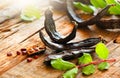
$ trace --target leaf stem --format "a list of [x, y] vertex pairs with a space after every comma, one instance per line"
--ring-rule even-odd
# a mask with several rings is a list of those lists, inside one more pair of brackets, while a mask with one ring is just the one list
[[113, 59], [101, 60], [91, 62], [87, 64], [85, 64], [77, 65], [78, 68], [81, 68], [92, 64], [96, 65], [101, 63], [104, 62], [110, 62], [108, 63], [113, 62], [115, 62], [117, 60], [113, 58]]

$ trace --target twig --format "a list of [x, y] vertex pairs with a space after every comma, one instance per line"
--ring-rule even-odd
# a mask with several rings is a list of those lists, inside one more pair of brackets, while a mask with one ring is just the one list
[[113, 62], [117, 61], [115, 60], [117, 59], [109, 59], [107, 60], [100, 60], [91, 62], [87, 64], [78, 65], [77, 67], [80, 68], [93, 64], [95, 65], [99, 64], [103, 62], [110, 62], [108, 63]]

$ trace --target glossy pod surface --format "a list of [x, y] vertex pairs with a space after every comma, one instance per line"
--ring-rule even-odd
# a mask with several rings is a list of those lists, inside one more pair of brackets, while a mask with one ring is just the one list
[[100, 39], [102, 38], [90, 38], [80, 41], [71, 43], [63, 44], [58, 44], [48, 40], [49, 39], [46, 39], [41, 30], [39, 33], [41, 39], [46, 46], [54, 50], [62, 51], [63, 50], [75, 49], [85, 47], [90, 47], [95, 45], [102, 40]]
[[45, 58], [44, 62], [46, 65], [50, 65], [50, 61], [54, 59], [62, 58], [64, 60], [70, 60], [81, 56], [83, 52], [84, 53], [91, 53], [95, 51], [95, 49], [93, 48], [83, 48], [79, 49], [67, 50], [66, 50], [59, 53], [49, 55]]
[[62, 34], [59, 34], [56, 30], [55, 22], [54, 22], [53, 18], [53, 14], [48, 8], [45, 13], [45, 22], [44, 23], [45, 29], [47, 33], [53, 42], [60, 43], [58, 44], [66, 43], [75, 38], [77, 29], [77, 25], [78, 26], [76, 22], [73, 22], [74, 26], [73, 29], [69, 35], [63, 38], [61, 35]]

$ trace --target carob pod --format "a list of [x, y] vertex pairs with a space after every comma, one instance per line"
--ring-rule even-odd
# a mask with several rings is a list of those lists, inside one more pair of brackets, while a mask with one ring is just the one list
[[[46, 49], [47, 48], [43, 45], [37, 44], [32, 46], [31, 45], [28, 49], [27, 47], [27, 51], [26, 51], [29, 57], [30, 56], [39, 55], [44, 53]], [[26, 50], [24, 49], [20, 49], [24, 51]]]
[[[90, 24], [89, 23], [93, 23], [89, 25], [91, 25], [95, 23], [96, 21], [96, 25], [101, 28], [106, 29], [119, 29], [120, 27], [120, 19], [112, 19], [112, 18], [108, 20], [99, 20], [101, 17], [100, 18], [99, 17], [97, 21], [96, 19], [92, 22], [90, 22], [87, 24], [85, 24], [85, 22], [82, 24], [80, 24], [85, 26]], [[61, 7], [61, 11], [63, 11], [63, 8], [64, 10], [65, 11], [66, 11], [66, 8], [65, 9], [64, 8], [65, 7], [66, 7], [66, 5], [65, 1], [66, 2], [65, 0], [62, 1], [58, 0], [51, 0], [50, 2], [53, 7], [57, 9], [55, 10], [59, 10]], [[68, 16], [69, 16], [71, 20], [75, 20], [76, 18], [76, 21], [80, 22], [85, 21], [81, 19], [83, 18], [79, 19], [81, 18], [74, 12], [75, 10], [73, 4], [68, 4], [72, 6], [68, 8], [71, 8], [71, 12], [69, 13], [67, 10]], [[90, 0], [85, 1], [87, 0], [74, 0], [72, 1], [81, 2], [85, 4], [90, 4]], [[70, 13], [73, 14], [71, 17]], [[102, 16], [106, 15], [103, 13], [104, 14], [100, 16]], [[95, 18], [98, 16], [94, 17]], [[86, 21], [87, 22], [90, 20]], [[73, 17], [74, 15], [74, 19]], [[69, 1], [70, 3], [70, 0]], [[109, 7], [108, 8], [109, 10]], [[107, 9], [106, 10], [107, 12]]]
[[77, 23], [75, 22], [73, 22], [74, 26], [73, 29], [69, 35], [64, 38], [56, 31], [55, 23], [53, 19], [53, 14], [48, 8], [45, 12], [45, 19], [44, 26], [45, 24], [45, 29], [47, 33], [53, 42], [60, 43], [61, 44], [66, 43], [75, 38], [77, 29]]
[[[96, 19], [96, 25], [101, 28], [106, 29], [119, 29], [120, 27], [120, 22], [119, 15], [117, 18], [113, 18], [111, 15], [109, 19], [107, 18], [99, 20], [97, 21]], [[75, 0], [73, 1], [80, 2], [81, 2], [85, 4], [91, 4], [90, 1], [91, 0]], [[114, 6], [114, 5], [113, 4], [113, 6]]]
[[39, 35], [43, 43], [48, 47], [54, 50], [61, 51], [65, 50], [74, 49], [85, 47], [90, 47], [95, 45], [99, 42], [103, 40], [99, 37], [100, 38], [89, 38], [81, 41], [75, 42], [71, 43], [73, 42], [64, 44], [58, 44], [48, 40], [48, 38], [47, 40], [40, 29]]
[[27, 52], [29, 57], [30, 56], [39, 55], [44, 53], [46, 49], [45, 48], [41, 49], [43, 48], [39, 49], [39, 51], [32, 51], [30, 48]]
[[120, 19], [119, 18], [117, 19], [111, 19], [113, 18], [109, 19], [106, 18], [106, 19], [98, 21], [96, 23], [97, 26], [104, 29], [120, 29]]
[[98, 21], [105, 15], [106, 15], [108, 10], [112, 5], [108, 5], [103, 9], [99, 12], [98, 13], [98, 14], [94, 16], [87, 20], [82, 20], [82, 18], [78, 16], [79, 15], [75, 13], [75, 10], [73, 4], [73, 0], [67, 0], [66, 2], [67, 6], [67, 10], [68, 16], [72, 21], [76, 21], [77, 22], [79, 26], [77, 27], [83, 27], [89, 25], [93, 25], [94, 24]]
[[67, 7], [66, 5], [67, 9], [67, 14], [71, 21], [76, 21], [78, 23], [83, 22], [82, 18], [77, 14], [75, 13], [75, 9], [73, 5], [73, 0], [66, 0], [66, 3]]
[[51, 60], [61, 58], [64, 60], [69, 60], [79, 57], [84, 53], [90, 53], [95, 52], [95, 48], [83, 48], [79, 49], [75, 49], [69, 50], [65, 50], [59, 53], [49, 55], [45, 58], [44, 62], [47, 66], [51, 66], [50, 65]]
[[79, 24], [82, 26], [83, 24], [83, 26], [87, 25], [91, 25], [96, 24], [96, 22], [100, 21], [102, 17], [106, 15], [107, 14], [110, 7], [115, 5], [107, 5], [106, 7], [101, 10], [101, 11], [97, 13], [98, 14], [85, 21]]
[[[50, 5], [52, 6], [54, 10], [60, 11], [64, 12], [62, 11], [66, 11], [66, 0], [49, 0]], [[81, 2], [85, 4], [91, 4], [90, 1], [91, 0], [74, 0], [72, 1]]]

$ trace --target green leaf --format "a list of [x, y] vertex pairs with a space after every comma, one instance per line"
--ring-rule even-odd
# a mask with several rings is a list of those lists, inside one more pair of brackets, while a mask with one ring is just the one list
[[119, 15], [120, 13], [120, 9], [115, 6], [114, 6], [110, 8], [109, 11], [110, 14]]
[[97, 44], [95, 50], [95, 51], [97, 54], [99, 58], [103, 59], [107, 59], [109, 54], [109, 51], [105, 44], [104, 44], [101, 42]]
[[63, 74], [63, 78], [75, 78], [75, 77], [78, 72], [78, 68], [74, 68], [70, 70], [69, 70]]
[[116, 6], [111, 7], [109, 10], [110, 14], [112, 14], [119, 15], [120, 13], [120, 3], [116, 0], [105, 0], [107, 4], [115, 4]]
[[70, 62], [62, 60], [61, 58], [57, 58], [59, 59], [55, 59], [51, 61], [51, 64], [53, 68], [60, 70], [67, 70], [72, 68], [76, 66], [76, 65]]
[[34, 6], [28, 6], [22, 10], [21, 15], [21, 19], [27, 21], [32, 21], [36, 19], [39, 19], [41, 16], [39, 9]]
[[99, 64], [98, 67], [99, 70], [105, 70], [109, 68], [110, 67], [109, 63], [105, 62], [103, 62]]
[[116, 3], [116, 0], [105, 0], [107, 4], [112, 4]]
[[92, 63], [91, 65], [89, 65], [85, 67], [82, 68], [82, 73], [86, 75], [90, 75], [94, 73], [95, 71], [95, 67]]
[[32, 21], [36, 19], [36, 17], [28, 17], [24, 15], [21, 14], [21, 19], [25, 21]]
[[80, 9], [84, 11], [85, 12], [89, 13], [93, 13], [94, 11], [93, 7], [90, 6], [92, 5], [86, 5], [80, 2], [73, 2], [74, 6], [78, 9]]
[[91, 4], [95, 6], [97, 8], [103, 8], [107, 5], [105, 1], [103, 0], [90, 0]]
[[78, 61], [79, 65], [80, 63], [85, 64], [89, 64], [87, 63], [92, 62], [92, 58], [90, 54], [86, 53], [83, 53], [83, 57], [82, 55], [79, 59], [78, 57]]

